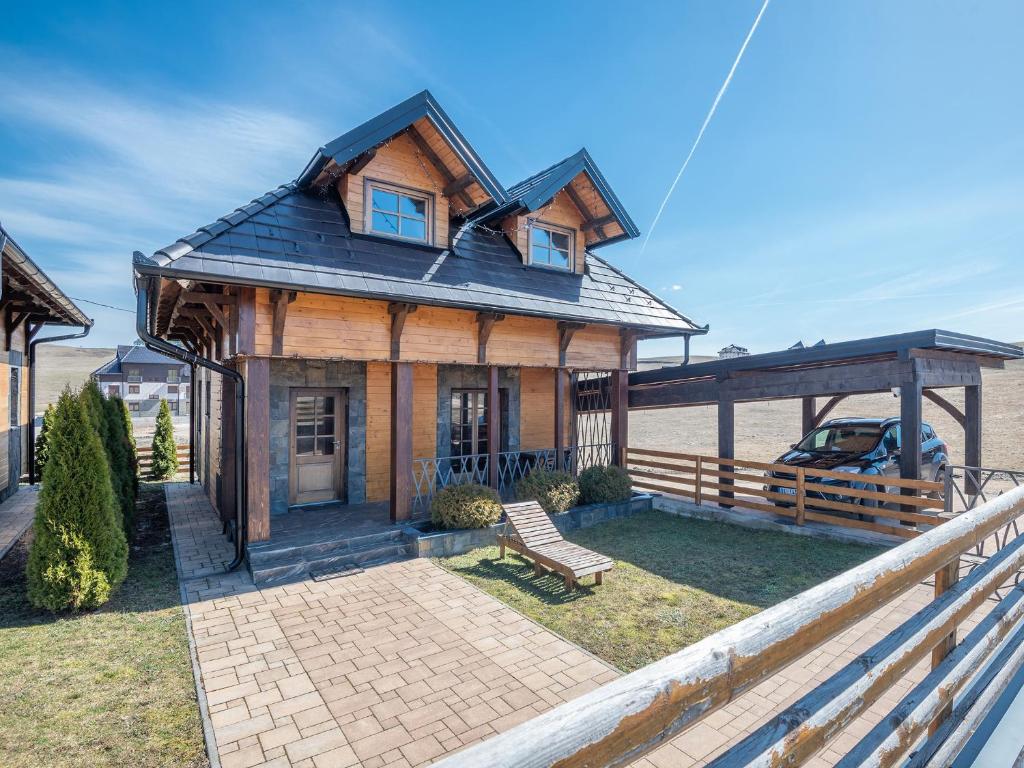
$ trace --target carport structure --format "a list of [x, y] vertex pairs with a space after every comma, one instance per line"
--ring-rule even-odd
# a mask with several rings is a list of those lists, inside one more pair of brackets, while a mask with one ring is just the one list
[[[802, 428], [804, 434], [822, 422], [838, 403], [850, 396], [891, 391], [900, 395], [900, 412], [903, 434], [920, 434], [923, 398], [929, 399], [950, 414], [965, 430], [965, 466], [981, 468], [982, 400], [982, 367], [1003, 368], [1005, 360], [1024, 357], [1021, 347], [983, 338], [935, 329], [657, 369], [629, 374], [629, 409], [644, 409], [709, 405], [718, 407], [718, 454], [720, 458], [735, 459], [735, 404], [740, 403], [787, 399], [802, 399]], [[921, 451], [903, 451], [900, 456], [900, 473], [903, 478], [920, 479]], [[965, 405], [962, 411], [940, 393], [944, 389], [964, 387]]]

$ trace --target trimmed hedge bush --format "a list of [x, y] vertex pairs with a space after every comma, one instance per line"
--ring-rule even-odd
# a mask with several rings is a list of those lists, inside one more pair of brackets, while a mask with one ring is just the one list
[[632, 484], [628, 473], [621, 467], [612, 465], [608, 466], [591, 466], [579, 474], [579, 486], [583, 503], [587, 504], [620, 502], [630, 499], [632, 494]]
[[474, 484], [448, 486], [436, 493], [431, 503], [431, 517], [434, 525], [443, 529], [483, 528], [497, 523], [502, 515], [502, 509], [499, 495], [491, 488]]
[[128, 549], [111, 480], [106, 456], [83, 399], [65, 389], [56, 406], [48, 440], [48, 455], [35, 514], [35, 535], [26, 570], [29, 600], [33, 605], [51, 610], [93, 608], [105, 602], [126, 576]]
[[578, 503], [580, 495], [580, 487], [574, 478], [567, 472], [549, 470], [545, 468], [535, 468], [528, 475], [517, 482], [515, 488], [517, 496], [521, 501], [536, 500], [549, 515], [567, 511]]
[[161, 400], [152, 447], [152, 461], [151, 472], [153, 477], [157, 479], [166, 479], [175, 475], [178, 470], [178, 463], [176, 446], [173, 429], [173, 424], [167, 400]]

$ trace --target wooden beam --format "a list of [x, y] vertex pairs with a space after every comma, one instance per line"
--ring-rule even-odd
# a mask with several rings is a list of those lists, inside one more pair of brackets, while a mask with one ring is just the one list
[[452, 180], [443, 188], [442, 193], [445, 197], [452, 197], [465, 189], [476, 181], [475, 175], [467, 172], [461, 176]]
[[967, 430], [967, 424], [965, 415], [950, 402], [939, 394], [933, 390], [925, 389], [922, 396], [937, 405], [949, 414], [963, 429]]
[[392, 318], [390, 348], [390, 356], [392, 360], [399, 360], [401, 356], [401, 338], [408, 314], [416, 311], [418, 305], [400, 302], [391, 302], [388, 307], [388, 311]]
[[605, 225], [613, 223], [617, 221], [617, 219], [614, 215], [610, 214], [605, 216], [594, 219], [590, 219], [586, 221], [581, 225], [581, 229], [585, 232], [593, 230], [600, 229]]
[[573, 337], [577, 331], [584, 328], [586, 324], [574, 322], [559, 322], [557, 326], [559, 333], [559, 366], [563, 367], [566, 365], [567, 351]]
[[554, 447], [556, 454], [556, 470], [568, 470], [571, 468], [564, 465], [564, 458], [566, 415], [566, 395], [569, 381], [568, 372], [563, 368], [557, 368], [553, 370], [554, 378]]
[[488, 424], [487, 431], [488, 466], [489, 484], [492, 489], [499, 490], [499, 467], [501, 414], [499, 389], [498, 385], [499, 371], [498, 367], [493, 365], [487, 367], [487, 390], [486, 403]]
[[[579, 211], [584, 221], [595, 221], [595, 216], [576, 191], [571, 182], [563, 188], [570, 199]], [[593, 227], [595, 233], [600, 239], [604, 239], [605, 235], [602, 224], [595, 224]], [[584, 232], [588, 231], [584, 228]]]
[[246, 442], [248, 529], [248, 542], [264, 541], [270, 538], [270, 477], [269, 456], [270, 430], [270, 363], [268, 358], [250, 358], [245, 362], [246, 378]]
[[636, 358], [637, 340], [640, 334], [636, 331], [631, 329], [624, 328], [620, 330], [620, 361], [619, 365], [620, 369], [631, 370], [635, 369], [636, 365]]
[[413, 371], [412, 364], [395, 361], [391, 363], [391, 404], [390, 509], [390, 517], [393, 523], [411, 517], [411, 509], [413, 492], [412, 479], [413, 470], [412, 435], [413, 411]]
[[842, 401], [850, 396], [846, 394], [833, 396], [816, 414], [813, 419], [812, 427], [816, 427], [820, 425], [828, 414]]
[[237, 353], [241, 355], [255, 355], [255, 339], [256, 335], [255, 322], [255, 288], [242, 286], [239, 290], [238, 299], [238, 332]]
[[815, 412], [816, 402], [814, 397], [804, 397], [801, 402], [802, 406], [801, 435], [806, 435], [815, 427]]
[[233, 305], [237, 305], [237, 297], [233, 295], [221, 293], [215, 293], [189, 290], [191, 291], [182, 291], [179, 298], [183, 303], [196, 303], [203, 304], [214, 303], [221, 306]]
[[965, 387], [964, 427], [965, 431], [965, 465], [972, 467], [982, 467], [982, 392], [981, 385]]
[[623, 369], [612, 371], [610, 376], [611, 396], [611, 418], [612, 464], [623, 466], [625, 462], [625, 455], [628, 448], [628, 371]]
[[284, 291], [275, 289], [271, 291], [270, 298], [273, 305], [272, 338], [272, 347], [271, 354], [275, 356], [283, 356], [283, 345], [285, 330], [285, 324], [288, 305], [296, 300], [297, 295], [296, 291]]
[[[233, 357], [237, 354], [238, 342], [238, 325], [239, 315], [236, 295], [225, 296], [233, 300], [232, 305], [226, 310], [229, 314], [228, 331], [228, 338], [229, 342], [228, 349], [228, 354]], [[223, 290], [228, 291], [234, 290], [226, 286]]]
[[486, 350], [491, 332], [495, 323], [506, 319], [504, 314], [485, 312], [479, 312], [477, 315], [477, 362], [480, 364], [486, 364]]
[[[722, 458], [735, 458], [735, 403], [728, 399], [719, 399], [718, 404], [717, 424], [718, 436], [718, 456]], [[718, 494], [729, 499], [734, 495], [732, 491], [722, 491]], [[733, 479], [721, 478], [723, 485], [733, 485]]]
[[348, 167], [345, 169], [345, 173], [354, 175], [359, 173], [376, 157], [377, 151], [375, 147], [361, 154], [352, 160]]
[[[410, 125], [406, 130], [411, 139], [420, 151], [428, 160], [435, 169], [440, 174], [446, 185], [451, 184], [455, 179], [454, 175], [441, 160], [431, 147], [423, 136], [414, 125]], [[456, 194], [468, 207], [472, 208], [474, 204], [472, 199], [464, 190]]]

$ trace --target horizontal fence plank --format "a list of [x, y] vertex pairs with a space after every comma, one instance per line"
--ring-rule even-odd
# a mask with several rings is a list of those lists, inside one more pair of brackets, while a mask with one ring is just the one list
[[617, 679], [492, 738], [434, 764], [443, 768], [538, 768], [555, 764], [565, 768], [623, 765], [643, 755], [914, 586], [1024, 513], [1024, 488], [1017, 488], [831, 579], [648, 666]]
[[670, 487], [642, 481], [633, 481], [632, 486], [639, 488], [659, 492], [671, 495], [680, 495], [695, 498], [695, 492], [684, 488], [680, 488]]
[[696, 478], [645, 471], [631, 470], [627, 470], [631, 477], [643, 478], [648, 479], [665, 481], [693, 486], [696, 484]]
[[670, 458], [695, 462], [699, 456], [667, 451], [659, 450], [641, 449], [630, 447], [626, 449], [627, 453], [627, 457], [632, 455], [641, 456], [647, 456], [659, 458]]
[[692, 474], [696, 471], [696, 462], [691, 466], [667, 462], [654, 461], [642, 459], [627, 458], [627, 464], [636, 466], [656, 468], [674, 470], [682, 472], [688, 472]]

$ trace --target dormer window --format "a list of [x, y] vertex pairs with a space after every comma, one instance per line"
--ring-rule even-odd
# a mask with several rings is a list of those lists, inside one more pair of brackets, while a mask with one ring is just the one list
[[367, 197], [371, 203], [367, 208], [367, 230], [375, 234], [429, 244], [432, 200], [430, 195], [374, 181], [367, 181]]
[[573, 241], [574, 233], [569, 230], [540, 224], [535, 222], [530, 224], [530, 263], [567, 270], [572, 270]]

